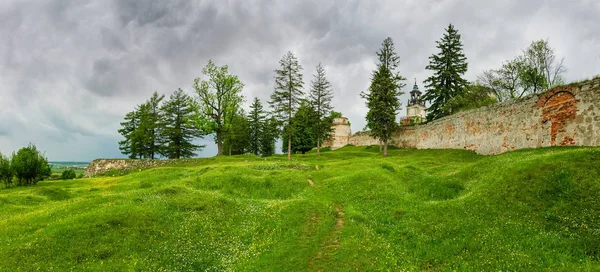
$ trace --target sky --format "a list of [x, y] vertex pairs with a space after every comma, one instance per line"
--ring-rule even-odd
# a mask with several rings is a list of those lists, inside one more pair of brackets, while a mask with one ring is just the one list
[[[547, 39], [567, 67], [566, 82], [590, 78], [600, 73], [600, 0], [477, 1], [465, 0], [379, 0], [357, 1], [350, 0], [264, 1], [245, 0], [171, 1], [115, 0], [1, 0], [0, 8], [0, 152], [7, 155], [32, 142], [52, 161], [91, 161], [95, 158], [122, 158], [117, 143], [123, 138], [117, 131], [125, 114], [144, 101], [155, 91], [168, 96], [179, 87], [194, 97], [193, 78], [202, 77], [201, 71], [210, 58], [218, 65], [228, 65], [230, 71], [243, 81], [247, 107], [255, 96], [266, 104], [273, 90], [275, 70], [281, 57], [289, 50], [295, 54], [303, 68], [305, 91], [309, 88], [317, 63], [322, 62], [334, 91], [333, 106], [351, 121], [353, 133], [364, 128], [367, 109], [359, 94], [368, 88], [377, 59], [375, 54], [386, 37], [392, 37], [401, 62], [399, 72], [408, 79], [404, 90], [407, 94], [416, 80], [420, 88], [431, 72], [425, 69], [429, 56], [438, 52], [435, 46], [449, 23], [454, 24], [461, 35], [469, 67], [464, 78], [473, 82], [482, 71], [499, 68], [504, 61], [514, 58], [534, 40]], [[216, 155], [216, 148], [212, 136], [198, 141], [208, 146], [197, 155], [203, 157]], [[406, 93], [401, 98], [405, 105], [408, 98]], [[398, 116], [405, 115], [404, 108]]]

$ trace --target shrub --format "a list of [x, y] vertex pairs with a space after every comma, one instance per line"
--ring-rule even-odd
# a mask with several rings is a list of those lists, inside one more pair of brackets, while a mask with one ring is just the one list
[[74, 179], [76, 178], [76, 174], [74, 170], [70, 169], [67, 169], [62, 172], [61, 178], [64, 180], [69, 180]]
[[0, 153], [0, 183], [4, 184], [6, 187], [10, 187], [12, 184], [13, 175], [12, 171], [10, 167], [10, 163], [9, 159]]
[[84, 177], [84, 173], [80, 173], [77, 177], [77, 179], [82, 179]]
[[41, 154], [33, 144], [31, 144], [27, 147], [21, 148], [20, 150], [13, 154], [11, 161], [11, 168], [16, 177], [18, 186], [36, 184], [43, 179], [51, 176], [51, 169], [46, 158]]

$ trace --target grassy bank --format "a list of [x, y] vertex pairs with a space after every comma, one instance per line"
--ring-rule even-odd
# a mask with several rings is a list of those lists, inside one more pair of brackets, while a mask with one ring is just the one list
[[406, 270], [461, 271], [536, 270], [575, 271], [600, 269], [600, 150], [593, 148], [552, 148], [512, 152], [497, 156], [481, 156], [462, 150], [391, 150], [388, 158], [381, 158], [376, 147], [347, 147], [337, 151], [295, 156], [290, 164], [284, 156], [264, 159], [251, 156], [202, 159], [183, 165], [156, 168], [120, 177], [107, 177], [68, 181], [43, 182], [31, 187], [0, 189], [0, 270], [82, 270], [101, 271], [118, 270], [151, 271], [291, 271]]

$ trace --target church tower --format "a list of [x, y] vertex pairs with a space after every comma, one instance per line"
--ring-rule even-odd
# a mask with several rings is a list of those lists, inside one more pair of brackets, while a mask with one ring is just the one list
[[407, 118], [410, 123], [423, 123], [426, 119], [426, 112], [425, 101], [421, 101], [421, 93], [418, 87], [415, 78], [415, 83], [411, 92], [410, 93], [410, 98], [407, 105]]

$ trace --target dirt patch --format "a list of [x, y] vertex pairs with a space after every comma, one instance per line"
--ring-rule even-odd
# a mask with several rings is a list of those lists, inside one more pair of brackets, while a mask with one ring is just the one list
[[311, 187], [314, 186], [314, 182], [310, 179], [308, 179], [308, 182]]

